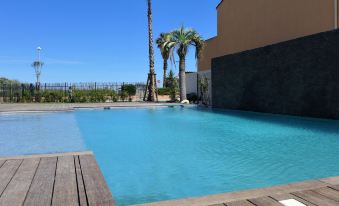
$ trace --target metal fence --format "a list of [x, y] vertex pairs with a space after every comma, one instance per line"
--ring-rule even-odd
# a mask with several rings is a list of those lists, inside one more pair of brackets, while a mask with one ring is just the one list
[[[0, 103], [39, 102], [103, 102], [126, 101], [142, 101], [146, 86], [144, 83], [135, 83], [121, 82], [123, 83], [113, 82], [102, 83], [94, 82], [90, 82], [88, 83], [41, 83], [40, 85], [27, 83], [23, 84], [0, 84]], [[132, 93], [127, 90], [122, 89], [127, 87], [132, 88]]]

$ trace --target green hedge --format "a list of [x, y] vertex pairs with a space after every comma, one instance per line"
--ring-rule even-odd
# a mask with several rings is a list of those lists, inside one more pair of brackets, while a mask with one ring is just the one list
[[158, 95], [170, 95], [171, 93], [171, 88], [159, 88], [158, 91]]

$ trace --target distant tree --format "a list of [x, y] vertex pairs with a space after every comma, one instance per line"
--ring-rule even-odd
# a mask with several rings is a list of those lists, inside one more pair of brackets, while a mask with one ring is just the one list
[[132, 96], [136, 95], [136, 86], [132, 84], [125, 84], [127, 85], [123, 85], [121, 88], [121, 92], [122, 94], [126, 94], [129, 98], [130, 101], [132, 101]]
[[11, 80], [7, 78], [1, 77], [0, 78], [0, 84], [20, 84], [20, 82], [16, 80]]
[[170, 97], [171, 101], [175, 102], [177, 100], [176, 96], [178, 91], [178, 80], [175, 76], [173, 71], [171, 70], [170, 70], [167, 78], [166, 79], [166, 86], [169, 90], [170, 94]]
[[172, 49], [176, 50], [177, 53], [179, 57], [179, 75], [180, 97], [180, 101], [186, 100], [187, 99], [186, 90], [185, 72], [186, 62], [186, 58], [188, 51], [190, 47], [194, 47], [196, 52], [195, 53], [196, 60], [197, 60], [201, 57], [204, 46], [204, 40], [195, 30], [182, 27], [178, 29], [171, 32], [171, 39], [169, 43], [169, 44], [173, 44]]
[[36, 81], [37, 84], [41, 83], [40, 82], [41, 70], [44, 64], [42, 61], [34, 61], [31, 66], [35, 69]]
[[42, 61], [38, 60], [39, 61], [34, 61], [31, 66], [35, 69], [36, 81], [36, 95], [35, 99], [37, 102], [41, 102], [40, 86], [40, 82], [41, 70], [44, 64]]
[[161, 33], [157, 40], [156, 41], [156, 45], [157, 43], [158, 47], [160, 50], [163, 60], [163, 87], [166, 87], [166, 76], [168, 65], [168, 59], [169, 59], [171, 54], [171, 50], [174, 45], [173, 43], [170, 43], [171, 38], [171, 34], [169, 33]]

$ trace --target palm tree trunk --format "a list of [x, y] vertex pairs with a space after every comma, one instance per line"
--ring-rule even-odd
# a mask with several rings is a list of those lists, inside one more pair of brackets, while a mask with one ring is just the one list
[[187, 99], [186, 92], [186, 85], [185, 68], [185, 57], [178, 57], [180, 58], [179, 63], [179, 78], [180, 94], [180, 101], [186, 100]]
[[154, 56], [153, 39], [152, 20], [152, 9], [151, 0], [148, 0], [148, 24], [149, 42], [149, 64], [150, 68], [149, 75], [149, 79], [148, 96], [147, 101], [149, 101], [154, 102], [156, 98], [155, 99], [156, 93], [156, 81], [154, 67]]
[[165, 89], [166, 85], [166, 78], [167, 72], [168, 64], [167, 60], [164, 59], [164, 63], [163, 68], [164, 72], [163, 77], [163, 86]]

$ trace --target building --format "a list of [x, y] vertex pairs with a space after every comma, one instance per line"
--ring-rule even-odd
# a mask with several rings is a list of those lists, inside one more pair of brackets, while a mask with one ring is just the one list
[[338, 0], [246, 0], [222, 0], [217, 7], [217, 18], [218, 22], [217, 27], [217, 36], [207, 40], [205, 50], [203, 56], [198, 63], [198, 73], [205, 73], [208, 77], [211, 69], [211, 61], [213, 58], [240, 52], [273, 44], [317, 33], [332, 30], [338, 28]]

